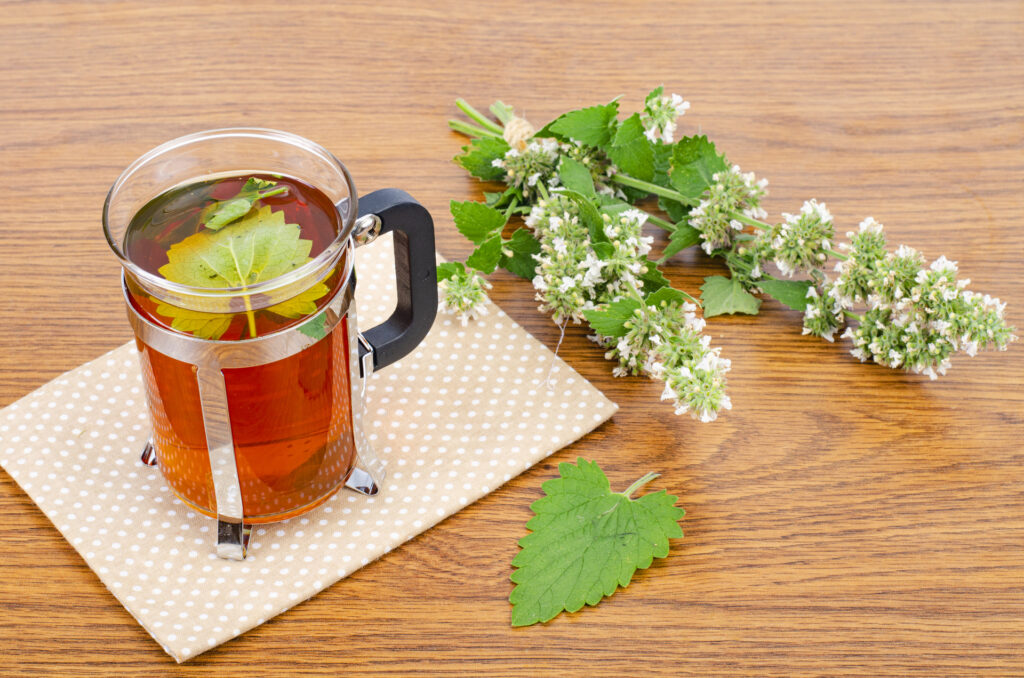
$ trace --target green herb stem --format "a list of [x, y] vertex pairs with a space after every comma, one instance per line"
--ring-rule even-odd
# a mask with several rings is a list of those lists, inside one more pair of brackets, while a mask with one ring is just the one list
[[729, 213], [730, 218], [745, 224], [761, 230], [766, 230], [771, 228], [771, 225], [756, 219], [754, 219], [740, 213], [733, 211]]
[[243, 299], [246, 309], [246, 313], [248, 322], [248, 326], [251, 338], [256, 338], [257, 334], [254, 312], [252, 308], [250, 298], [248, 295], [244, 295]]
[[518, 198], [515, 196], [513, 196], [508, 207], [505, 211], [504, 215], [505, 215], [506, 222], [514, 212], [518, 204]]
[[671, 232], [675, 230], [675, 224], [668, 221], [647, 213], [647, 218], [649, 222], [663, 229]]
[[610, 180], [616, 183], [647, 191], [650, 193], [671, 199], [687, 205], [693, 206], [695, 202], [680, 193], [653, 183], [641, 180], [622, 173], [617, 173]]
[[503, 136], [504, 129], [485, 116], [462, 98], [458, 98], [455, 103], [465, 114], [485, 128], [495, 133], [499, 136]]
[[846, 309], [844, 309], [843, 312], [847, 317], [852, 318], [856, 320], [861, 323], [865, 322], [864, 321], [864, 316], [862, 315]]
[[624, 491], [620, 494], [628, 498], [641, 487], [652, 481], [661, 475], [653, 472], [649, 472], [637, 480]]
[[281, 194], [284, 194], [288, 192], [288, 186], [282, 186], [268, 191], [264, 193], [257, 193], [257, 199], [261, 199]]
[[835, 250], [830, 250], [830, 255], [842, 261], [846, 261], [850, 259], [849, 255], [839, 252]]
[[503, 139], [502, 135], [474, 125], [457, 120], [449, 120], [448, 124], [451, 129], [471, 137], [489, 137]]

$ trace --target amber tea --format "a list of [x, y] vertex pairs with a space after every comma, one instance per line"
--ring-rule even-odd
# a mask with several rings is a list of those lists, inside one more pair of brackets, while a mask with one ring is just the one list
[[[347, 252], [326, 278], [290, 298], [271, 304], [243, 295], [246, 287], [284, 274], [310, 261], [333, 242], [341, 228], [335, 204], [316, 188], [292, 177], [270, 174], [245, 174], [200, 180], [170, 189], [148, 202], [135, 215], [125, 232], [123, 250], [130, 261], [148, 272], [185, 286], [242, 289], [245, 309], [212, 308], [208, 311], [179, 307], [151, 297], [128, 278], [128, 301], [145, 320], [201, 340], [225, 342], [258, 339], [303, 321], [331, 300], [344, 282]], [[327, 336], [290, 357], [258, 366], [223, 370], [238, 476], [248, 522], [276, 521], [302, 512], [327, 499], [345, 480], [354, 463], [347, 323], [340, 323]], [[217, 515], [196, 366], [167, 356], [139, 341], [142, 368], [153, 422], [156, 457], [170, 486], [182, 500], [205, 515]]]

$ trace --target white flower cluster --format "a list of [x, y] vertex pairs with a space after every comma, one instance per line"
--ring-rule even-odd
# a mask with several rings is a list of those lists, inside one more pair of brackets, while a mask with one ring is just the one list
[[754, 219], [763, 219], [768, 215], [760, 206], [760, 200], [767, 195], [767, 179], [755, 180], [755, 173], [742, 173], [738, 165], [733, 165], [729, 170], [712, 174], [714, 182], [705, 192], [699, 204], [689, 212], [689, 225], [699, 231], [702, 241], [701, 246], [708, 255], [716, 250], [730, 247], [736, 234], [743, 230], [744, 224], [735, 218], [736, 213]]
[[677, 94], [648, 96], [644, 109], [641, 113], [641, 121], [645, 129], [645, 136], [653, 142], [660, 138], [666, 143], [671, 144], [674, 139], [674, 134], [677, 128], [677, 118], [684, 115], [690, 107], [690, 103]]
[[805, 201], [798, 215], [783, 213], [783, 222], [761, 233], [758, 249], [763, 258], [771, 258], [779, 269], [781, 273], [790, 278], [795, 272], [820, 268], [828, 258], [831, 252], [834, 233], [832, 217], [825, 204], [812, 199]]
[[[952, 354], [962, 351], [973, 357], [979, 349], [993, 346], [1002, 350], [1016, 338], [1004, 318], [1005, 305], [997, 299], [967, 291], [968, 279], [957, 279], [957, 264], [941, 256], [926, 268], [924, 258], [919, 252], [902, 245], [893, 253], [886, 250], [882, 225], [870, 218], [860, 224], [859, 232], [849, 234], [852, 243], [845, 248], [847, 258], [835, 266], [839, 276], [834, 282], [825, 282], [823, 295], [811, 287], [804, 322], [804, 333], [829, 338], [844, 324], [844, 316], [848, 314], [859, 319], [857, 327], [848, 327], [842, 336], [853, 341], [851, 353], [862, 361], [870, 359], [881, 365], [926, 374], [933, 379], [947, 371]], [[862, 316], [852, 313], [855, 303], [863, 301], [868, 308]]]
[[542, 311], [551, 312], [556, 323], [560, 324], [567, 319], [577, 323], [582, 321], [584, 311], [593, 309], [599, 304], [614, 300], [626, 290], [642, 287], [641, 275], [646, 272], [646, 255], [650, 250], [653, 238], [641, 234], [648, 215], [632, 208], [614, 216], [602, 215], [603, 228], [609, 242], [593, 246], [588, 228], [582, 221], [578, 204], [554, 190], [549, 198], [538, 201], [525, 220], [541, 244], [541, 251], [533, 256], [539, 264], [533, 282]]
[[731, 369], [730, 361], [720, 357], [720, 348], [710, 348], [710, 336], [701, 334], [706, 321], [696, 316], [696, 307], [689, 302], [677, 303], [663, 302], [659, 305], [642, 305], [625, 324], [627, 332], [621, 338], [597, 337], [598, 341], [609, 348], [605, 358], [618, 360], [619, 365], [614, 371], [617, 377], [642, 372], [665, 383], [662, 399], [673, 400], [676, 415], [687, 413], [703, 422], [714, 421], [721, 409], [732, 409], [731, 400], [725, 391], [726, 383], [725, 374]]
[[477, 271], [471, 268], [464, 268], [457, 271], [450, 277], [439, 282], [438, 286], [440, 311], [457, 315], [461, 322], [461, 326], [466, 326], [468, 321], [487, 314], [486, 304], [487, 298], [486, 289], [491, 289], [491, 284], [481, 277]]
[[[543, 311], [551, 313], [556, 323], [582, 321], [585, 311], [606, 308], [609, 303], [639, 299], [653, 238], [641, 234], [648, 215], [634, 208], [602, 216], [602, 228], [608, 242], [593, 243], [576, 203], [558, 192], [552, 192], [550, 198], [538, 201], [525, 221], [541, 242], [541, 251], [534, 256], [538, 263], [534, 286]], [[702, 421], [712, 421], [720, 409], [730, 409], [731, 403], [725, 392], [725, 376], [730, 362], [719, 357], [720, 348], [710, 349], [710, 337], [701, 334], [705, 322], [696, 316], [696, 307], [689, 303], [665, 302], [660, 305], [641, 304], [625, 324], [626, 333], [620, 337], [597, 335], [592, 338], [607, 349], [606, 358], [619, 361], [613, 372], [616, 376], [645, 373], [666, 383], [665, 396], [674, 400], [677, 414], [688, 412]]]
[[558, 141], [550, 138], [543, 138], [530, 140], [522, 150], [514, 147], [507, 151], [502, 158], [497, 158], [492, 161], [492, 166], [505, 170], [505, 183], [520, 189], [524, 197], [530, 197], [536, 190], [538, 184], [557, 183], [557, 167], [562, 149]]

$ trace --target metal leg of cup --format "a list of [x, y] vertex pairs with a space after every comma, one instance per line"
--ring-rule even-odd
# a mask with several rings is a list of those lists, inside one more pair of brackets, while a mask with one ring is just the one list
[[379, 493], [379, 487], [371, 474], [357, 467], [352, 472], [346, 482], [346, 487], [362, 494], [369, 496], [373, 496]]
[[144, 465], [152, 467], [157, 465], [157, 459], [153, 445], [152, 438], [146, 440], [146, 442], [141, 453], [141, 460]]
[[235, 560], [242, 560], [246, 557], [252, 530], [252, 526], [242, 522], [230, 522], [219, 518], [218, 522], [217, 545], [217, 555], [221, 558]]

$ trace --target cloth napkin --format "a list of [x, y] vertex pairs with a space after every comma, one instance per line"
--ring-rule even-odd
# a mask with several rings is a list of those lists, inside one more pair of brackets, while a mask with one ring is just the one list
[[[0, 464], [34, 501], [112, 593], [165, 650], [179, 663], [233, 638], [310, 597], [424, 531], [603, 423], [618, 407], [491, 303], [487, 315], [463, 326], [451, 316], [440, 314], [426, 340], [411, 355], [371, 376], [367, 392], [367, 433], [388, 473], [381, 492], [372, 498], [344, 489], [307, 515], [255, 528], [246, 561], [225, 561], [214, 556], [215, 521], [186, 508], [167, 488], [158, 470], [142, 465], [139, 454], [150, 430], [136, 350], [131, 342], [65, 374], [0, 411]], [[390, 312], [396, 300], [390, 236], [357, 250], [359, 323], [364, 328], [379, 324]]]

